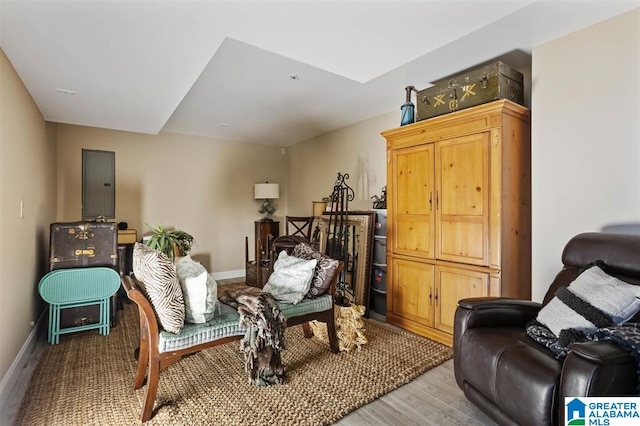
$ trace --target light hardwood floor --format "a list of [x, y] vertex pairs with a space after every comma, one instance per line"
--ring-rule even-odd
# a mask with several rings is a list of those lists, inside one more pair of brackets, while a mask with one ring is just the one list
[[411, 382], [354, 411], [335, 424], [340, 426], [415, 425], [435, 425], [439, 426], [456, 425], [496, 425], [493, 421], [467, 400], [456, 384], [453, 373], [453, 360], [449, 360], [443, 364], [426, 372]]

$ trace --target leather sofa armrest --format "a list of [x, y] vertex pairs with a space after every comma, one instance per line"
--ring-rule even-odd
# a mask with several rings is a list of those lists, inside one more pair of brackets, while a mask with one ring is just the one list
[[575, 356], [596, 364], [609, 365], [634, 363], [633, 359], [628, 351], [625, 350], [613, 342], [605, 341], [595, 341], [593, 342], [575, 343], [570, 347]]
[[478, 297], [472, 298], [461, 299], [457, 304], [468, 309], [489, 309], [497, 307], [511, 306], [515, 307], [519, 306], [526, 307], [533, 307], [540, 309], [541, 305], [540, 303], [526, 300], [501, 297]]
[[536, 317], [541, 307], [540, 303], [519, 299], [495, 297], [483, 297], [481, 298], [473, 298], [461, 299], [455, 312], [453, 340], [454, 358], [454, 369], [458, 385], [462, 388], [462, 379], [459, 374], [459, 370], [455, 366], [460, 364], [460, 342], [467, 329], [481, 327], [516, 327], [523, 328], [528, 322]]
[[456, 311], [455, 322], [456, 326], [460, 325], [465, 330], [469, 328], [480, 327], [522, 327], [536, 317], [541, 307], [541, 303], [525, 300], [506, 298], [485, 297], [481, 298], [473, 298], [461, 299], [458, 303], [458, 307]]
[[609, 396], [638, 396], [638, 364], [630, 354], [615, 343], [608, 341], [593, 341], [582, 343], [574, 343], [563, 365], [560, 382], [560, 398], [558, 418], [564, 420], [564, 397]]

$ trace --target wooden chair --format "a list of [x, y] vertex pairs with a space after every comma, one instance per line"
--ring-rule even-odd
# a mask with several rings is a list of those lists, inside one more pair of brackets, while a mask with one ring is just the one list
[[309, 241], [311, 240], [311, 236], [314, 217], [306, 217], [290, 216], [286, 216], [286, 234], [289, 236], [300, 236], [304, 238]]
[[[303, 324], [304, 337], [309, 338], [313, 337], [313, 332], [308, 321], [316, 320], [325, 323], [327, 326], [329, 344], [332, 352], [339, 353], [339, 347], [336, 333], [335, 314], [335, 306], [337, 283], [339, 277], [344, 266], [344, 262], [340, 260], [336, 269], [330, 286], [326, 294], [319, 297], [331, 296], [331, 305], [330, 309], [320, 312], [314, 312], [310, 314], [288, 318], [287, 322], [287, 326]], [[305, 243], [309, 244], [309, 240], [301, 236], [291, 236], [287, 235], [278, 237], [272, 242], [271, 259], [266, 279], [272, 274], [274, 265], [279, 253], [284, 250], [291, 254], [296, 245], [300, 243]]]

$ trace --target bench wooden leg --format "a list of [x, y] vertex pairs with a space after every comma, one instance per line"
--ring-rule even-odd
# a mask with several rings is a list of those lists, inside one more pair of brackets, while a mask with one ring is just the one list
[[[333, 353], [339, 353], [339, 347], [338, 340], [336, 332], [335, 315], [334, 309], [320, 313], [317, 314], [315, 320], [322, 322], [326, 324], [327, 331], [327, 335], [329, 342], [330, 348]], [[302, 323], [305, 337], [309, 338], [313, 336], [313, 332], [308, 322]]]
[[149, 343], [147, 337], [143, 335], [140, 340], [140, 345], [137, 352], [138, 366], [136, 376], [134, 382], [134, 389], [139, 389], [144, 385], [147, 368], [149, 365]]
[[302, 324], [302, 325], [305, 338], [311, 338], [315, 335], [314, 334], [310, 326], [309, 322], [306, 322]]
[[339, 348], [338, 339], [336, 333], [335, 317], [333, 309], [327, 319], [326, 323], [327, 327], [327, 333], [329, 341], [330, 348], [333, 353], [339, 353]]
[[153, 360], [150, 362], [147, 380], [147, 384], [145, 394], [145, 400], [143, 408], [142, 417], [142, 421], [145, 422], [151, 419], [156, 396], [157, 392], [159, 377], [159, 360]]

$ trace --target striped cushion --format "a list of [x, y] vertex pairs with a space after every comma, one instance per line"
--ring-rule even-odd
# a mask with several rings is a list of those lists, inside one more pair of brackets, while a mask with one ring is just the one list
[[315, 312], [322, 312], [332, 308], [333, 301], [333, 297], [327, 293], [316, 298], [305, 298], [300, 302], [296, 304], [285, 303], [283, 302], [277, 302], [281, 311], [287, 318], [291, 318]]
[[140, 243], [136, 243], [133, 252], [133, 266], [134, 274], [141, 284], [154, 309], [162, 328], [171, 333], [180, 333], [184, 325], [185, 315], [185, 309], [182, 291], [174, 266], [166, 255]]
[[247, 329], [239, 324], [239, 315], [236, 309], [225, 304], [219, 302], [219, 311], [213, 319], [207, 322], [200, 324], [186, 324], [180, 334], [172, 334], [162, 330], [159, 335], [159, 352], [164, 352], [175, 351], [195, 346], [199, 344], [206, 343], [227, 337], [236, 336], [244, 336]]
[[[179, 350], [231, 336], [245, 336], [246, 327], [240, 325], [240, 318], [237, 309], [223, 303], [219, 303], [219, 313], [211, 320], [201, 324], [185, 324], [180, 334], [173, 334], [161, 330], [159, 337], [159, 353]], [[278, 302], [281, 311], [287, 318], [291, 318], [315, 312], [322, 312], [332, 308], [332, 295], [326, 294], [314, 299], [306, 298], [296, 304]]]

